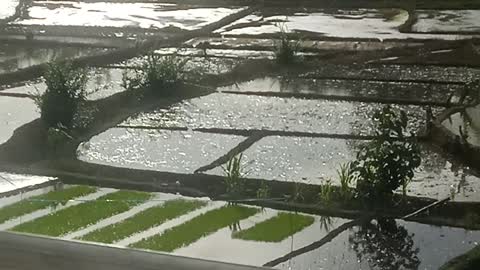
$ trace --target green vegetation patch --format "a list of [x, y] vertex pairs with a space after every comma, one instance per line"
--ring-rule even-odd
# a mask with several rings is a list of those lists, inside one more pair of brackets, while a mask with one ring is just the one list
[[150, 198], [151, 194], [142, 192], [126, 191], [118, 191], [101, 197], [96, 200], [83, 203], [55, 212], [43, 217], [19, 225], [11, 229], [14, 231], [31, 233], [52, 236], [61, 236], [71, 232], [76, 231], [104, 219], [126, 211]]
[[94, 192], [97, 190], [95, 188], [87, 186], [76, 186], [57, 191], [52, 191], [42, 195], [32, 197], [10, 205], [8, 205], [0, 209], [0, 224], [8, 220], [28, 214], [33, 212], [39, 210], [55, 206], [59, 204], [65, 204], [69, 200], [89, 194]]
[[249, 217], [257, 213], [259, 209], [239, 206], [224, 206], [224, 207], [210, 211], [180, 225], [167, 230], [163, 233], [143, 240], [130, 246], [137, 248], [156, 250], [160, 251], [171, 252], [178, 248], [188, 245], [227, 226], [234, 224], [241, 220]]
[[135, 233], [140, 232], [159, 225], [166, 221], [182, 215], [206, 205], [206, 202], [199, 201], [183, 200], [179, 199], [166, 202], [162, 205], [150, 208], [135, 215], [123, 221], [92, 232], [82, 237], [83, 240], [106, 243], [113, 243], [129, 236]]
[[297, 214], [287, 213], [280, 213], [274, 217], [262, 222], [257, 224], [253, 227], [246, 230], [240, 231], [234, 234], [234, 238], [240, 238], [238, 239], [248, 240], [268, 242], [279, 242], [283, 240], [289, 236], [294, 234], [309, 226], [314, 223], [314, 218], [310, 216], [306, 216]]

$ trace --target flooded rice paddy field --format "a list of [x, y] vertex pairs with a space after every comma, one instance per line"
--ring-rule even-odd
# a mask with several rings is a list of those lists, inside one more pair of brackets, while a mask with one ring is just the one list
[[46, 46], [38, 45], [28, 46], [12, 43], [8, 43], [0, 42], [0, 74], [2, 73], [13, 72], [22, 69], [46, 63], [50, 61], [69, 59], [77, 58], [94, 55], [100, 53], [108, 51], [106, 48], [97, 48], [81, 47], [67, 46], [63, 47], [57, 46]]
[[422, 101], [445, 102], [447, 97], [451, 95], [455, 96], [459, 96], [463, 89], [461, 85], [447, 84], [433, 84], [414, 82], [384, 82], [368, 80], [352, 80], [330, 79], [301, 78], [285, 77], [277, 76], [279, 77], [266, 77], [217, 88], [217, 91], [231, 93], [268, 93], [309, 94], [315, 94], [328, 96], [378, 98], [379, 100], [386, 99], [402, 99], [414, 101]]
[[174, 4], [162, 3], [129, 3], [95, 2], [45, 1], [34, 1], [32, 5], [28, 9], [28, 13], [26, 18], [21, 18], [15, 21], [14, 24], [27, 25], [57, 25], [80, 26], [120, 27], [154, 28], [159, 29], [169, 27], [175, 27], [188, 30], [193, 30], [217, 21], [228, 15], [239, 11], [241, 8], [207, 8], [191, 6], [183, 6]]
[[[266, 8], [240, 19], [235, 22], [216, 31], [216, 33], [226, 36], [277, 34], [281, 32], [298, 33], [296, 34], [307, 36], [346, 38], [360, 38], [385, 40], [390, 39], [433, 39], [454, 40], [466, 38], [472, 38], [464, 35], [448, 35], [438, 34], [421, 33], [404, 33], [399, 30], [409, 19], [408, 11], [401, 9], [286, 9], [278, 9]], [[473, 17], [469, 12], [452, 12], [460, 18], [462, 26], [472, 26], [472, 21], [468, 19]], [[434, 23], [429, 22], [427, 17], [425, 22], [423, 22], [424, 16], [419, 15], [419, 25], [439, 25]]]
[[[265, 97], [261, 96], [215, 93], [210, 95], [185, 101], [168, 108], [142, 114], [127, 119], [121, 126], [164, 127], [203, 128], [216, 128], [246, 130], [275, 130], [282, 131], [339, 134], [373, 135], [370, 119], [374, 111], [379, 108], [380, 104], [356, 102], [318, 100], [310, 100], [295, 98]], [[405, 110], [412, 120], [407, 130], [421, 134], [421, 130], [425, 128], [426, 122], [426, 113], [420, 106], [404, 105], [398, 105], [397, 107]]]
[[[480, 240], [480, 232], [455, 228], [426, 225], [398, 220], [374, 220], [356, 223], [338, 217], [301, 214], [241, 205], [227, 205], [226, 202], [161, 193], [150, 193], [85, 186], [56, 184], [51, 186], [0, 199], [0, 230], [26, 232], [60, 238], [102, 243], [122, 247], [139, 248], [165, 252], [190, 257], [261, 266], [268, 263], [278, 269], [311, 269], [311, 267], [330, 268], [339, 266], [343, 269], [353, 269], [360, 264], [367, 269], [396, 269], [389, 266], [412, 266], [416, 269], [436, 269], [439, 265], [477, 245]], [[322, 246], [316, 243], [337, 229], [341, 233]], [[307, 247], [304, 251], [283, 260], [277, 260], [293, 251]]]
[[[116, 167], [193, 175], [201, 167], [205, 175], [224, 175], [218, 162], [233, 150], [241, 151], [248, 178], [322, 184], [328, 179], [339, 185], [336, 169], [342, 164], [352, 160], [361, 144], [368, 141], [365, 136], [373, 135], [371, 117], [374, 111], [395, 98], [405, 105], [392, 105], [397, 109], [406, 110], [411, 120], [408, 130], [423, 136], [426, 128], [426, 105], [412, 105], [424, 102], [444, 103], [452, 95], [456, 101], [463, 89], [462, 84], [478, 77], [480, 71], [476, 68], [427, 65], [392, 64], [360, 64], [342, 65], [325, 63], [310, 72], [280, 76], [259, 77], [250, 81], [239, 80], [229, 85], [204, 85], [212, 90], [211, 94], [181, 101], [168, 107], [141, 112], [80, 144], [76, 158], [86, 162]], [[0, 198], [0, 229], [110, 245], [166, 252], [182, 256], [261, 266], [267, 264], [278, 269], [436, 269], [450, 259], [479, 244], [480, 232], [456, 228], [427, 225], [399, 220], [373, 220], [358, 224], [342, 218], [294, 213], [171, 194], [58, 184]], [[408, 11], [400, 9], [272, 9], [264, 8], [222, 27], [210, 36], [203, 34], [184, 43], [187, 48], [178, 50], [170, 46], [154, 51], [160, 55], [176, 54], [187, 63], [188, 72], [212, 75], [226, 74], [248, 59], [272, 59], [277, 41], [270, 39], [283, 30], [304, 37], [300, 44], [302, 57], [319, 56], [323, 50], [368, 51], [422, 46], [419, 40], [431, 39], [452, 40], [467, 38], [477, 30], [476, 10], [452, 11], [416, 10], [418, 19], [409, 33], [398, 30], [409, 18]], [[197, 30], [246, 8], [226, 6], [211, 7], [157, 3], [31, 1], [23, 17], [11, 21], [9, 27], [42, 34], [48, 38], [53, 29], [109, 32], [121, 40], [138, 40], [128, 31], [143, 31], [146, 37], [160, 30]], [[468, 168], [450, 158], [427, 142], [422, 142], [422, 163], [408, 189], [408, 195], [441, 199], [449, 196], [453, 187], [457, 192], [454, 201], [480, 202], [480, 179]], [[11, 96], [45, 92], [45, 84], [39, 79], [23, 85], [1, 86], [0, 107], [0, 144], [12, 138], [14, 131], [40, 116], [32, 98]], [[16, 71], [55, 59], [67, 59], [92, 55], [107, 50], [102, 48], [19, 46], [1, 43], [0, 48], [0, 73]], [[140, 64], [141, 56], [123, 62], [90, 69], [88, 86], [90, 102], [123, 92], [122, 75]], [[472, 108], [464, 115], [454, 115], [443, 124], [457, 134], [459, 125], [469, 134], [468, 141], [479, 146], [477, 118], [479, 108]], [[0, 193], [51, 181], [48, 177], [0, 173]], [[316, 246], [320, 240], [337, 228], [344, 231], [322, 246]], [[293, 251], [310, 245], [305, 253], [283, 260], [275, 260]], [[16, 12], [9, 7], [0, 11], [0, 20]], [[326, 41], [321, 38], [362, 39], [350, 42]], [[441, 105], [432, 107], [434, 116], [445, 110]], [[367, 98], [371, 101], [354, 101], [350, 98]], [[247, 136], [262, 131], [263, 137]], [[394, 42], [387, 39], [405, 40], [409, 42]], [[377, 40], [386, 42], [364, 41], [365, 38]]]
[[416, 13], [418, 20], [413, 27], [413, 31], [420, 32], [476, 32], [480, 33], [480, 10], [417, 10]]

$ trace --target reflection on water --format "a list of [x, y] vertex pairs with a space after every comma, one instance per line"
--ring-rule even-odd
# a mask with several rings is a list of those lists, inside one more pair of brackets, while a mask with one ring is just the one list
[[316, 249], [300, 254], [286, 262], [276, 265], [278, 269], [291, 270], [333, 269], [352, 270], [364, 269], [368, 270], [413, 269], [437, 269], [447, 261], [466, 252], [477, 245], [480, 240], [480, 232], [466, 230], [458, 228], [435, 226], [389, 219], [380, 219], [366, 222], [343, 232], [327, 243]]
[[393, 270], [402, 269], [418, 269], [420, 262], [418, 257], [419, 249], [414, 246], [413, 235], [407, 231], [405, 227], [398, 225], [394, 219], [378, 219], [361, 224], [349, 238], [350, 246], [356, 253], [360, 261], [367, 261], [371, 269]]
[[445, 102], [447, 97], [452, 94], [458, 94], [462, 88], [458, 85], [438, 85], [421, 83], [403, 82], [383, 82], [363, 80], [354, 81], [350, 80], [309, 79], [303, 78], [267, 77], [218, 88], [217, 91], [262, 92], [302, 93], [312, 93], [326, 95], [335, 95], [351, 97], [362, 97], [391, 98]]
[[10, 72], [29, 67], [45, 63], [54, 60], [74, 58], [97, 54], [106, 50], [102, 48], [74, 47], [44, 47], [32, 45], [32, 46], [4, 43], [0, 43], [0, 73]]

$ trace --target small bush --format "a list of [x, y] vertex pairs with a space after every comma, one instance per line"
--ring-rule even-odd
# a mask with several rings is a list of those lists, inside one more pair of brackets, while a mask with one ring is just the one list
[[62, 125], [68, 129], [72, 128], [74, 117], [79, 107], [86, 99], [87, 93], [86, 86], [88, 79], [86, 70], [76, 68], [69, 62], [58, 63], [52, 62], [48, 66], [44, 74], [45, 81], [47, 88], [45, 92], [34, 99], [41, 112], [41, 118], [48, 127], [56, 128]]
[[151, 53], [146, 58], [142, 66], [134, 71], [135, 73], [133, 77], [128, 76], [128, 74], [124, 72], [123, 79], [123, 85], [126, 90], [133, 90], [144, 89], [163, 96], [172, 94], [175, 87], [185, 79], [185, 70], [186, 60], [182, 60], [175, 56], [161, 56]]
[[421, 160], [419, 146], [413, 133], [407, 134], [406, 129], [408, 121], [407, 114], [403, 111], [398, 114], [392, 110], [391, 106], [386, 106], [381, 110], [377, 111], [374, 115], [374, 119], [377, 138], [361, 147], [356, 159], [351, 165], [351, 169], [357, 180], [357, 194], [362, 198], [370, 200], [384, 199], [392, 195], [394, 190], [402, 187], [404, 195], [406, 195], [406, 189], [408, 184], [414, 176], [414, 169], [420, 166]]
[[275, 59], [279, 64], [286, 65], [295, 63], [300, 45], [300, 40], [290, 40], [288, 36], [286, 27], [283, 25], [279, 25], [280, 31], [280, 39], [275, 46]]

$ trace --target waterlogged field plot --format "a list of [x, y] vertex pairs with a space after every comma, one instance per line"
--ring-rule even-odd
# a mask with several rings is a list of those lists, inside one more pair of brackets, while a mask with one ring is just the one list
[[53, 25], [76, 26], [120, 27], [151, 28], [162, 29], [160, 28], [175, 27], [187, 30], [194, 30], [219, 20], [226, 16], [241, 10], [241, 8], [226, 8], [220, 7], [216, 8], [188, 7], [165, 3], [119, 3], [99, 2], [95, 3], [83, 2], [34, 1], [32, 6], [28, 10], [27, 18], [23, 18], [15, 21], [15, 24], [28, 25]]
[[429, 84], [424, 83], [402, 82], [383, 82], [363, 80], [358, 81], [348, 80], [318, 79], [307, 79], [274, 77], [265, 77], [232, 85], [216, 88], [220, 92], [240, 92], [244, 93], [259, 92], [278, 93], [301, 94], [314, 94], [330, 96], [359, 97], [368, 97], [382, 99], [400, 99], [416, 101], [427, 101], [446, 102], [446, 98], [451, 95], [458, 96], [463, 88], [459, 85]]
[[[320, 138], [283, 137], [273, 136], [263, 138], [245, 151], [243, 158], [245, 171], [248, 172], [247, 177], [261, 179], [300, 182], [305, 182], [313, 184], [323, 184], [326, 180], [331, 179], [334, 185], [340, 185], [340, 180], [337, 173], [340, 165], [354, 160], [359, 147], [362, 141]], [[480, 201], [478, 193], [480, 189], [480, 179], [468, 173], [466, 168], [453, 164], [426, 145], [422, 145], [422, 164], [416, 171], [415, 176], [408, 189], [409, 195], [442, 199], [449, 196], [451, 186], [458, 187], [462, 192], [454, 199], [466, 201]], [[218, 167], [206, 173], [223, 175], [223, 170]]]
[[190, 201], [179, 199], [165, 202], [165, 203], [159, 206], [153, 207], [139, 213], [127, 219], [92, 232], [80, 238], [83, 240], [95, 242], [110, 243], [116, 242], [136, 233], [146, 230], [159, 225], [169, 220], [180, 216], [206, 205], [206, 202], [202, 201]]
[[132, 247], [170, 252], [194, 242], [227, 226], [237, 223], [241, 220], [253, 216], [259, 209], [240, 206], [226, 206], [219, 209], [212, 210], [176, 227], [167, 230], [162, 234], [146, 239], [132, 245]]
[[447, 35], [420, 34], [400, 33], [399, 28], [408, 20], [409, 16], [407, 10], [397, 9], [325, 9], [291, 10], [265, 9], [260, 12], [245, 17], [216, 31], [218, 33], [228, 36], [273, 34], [281, 32], [282, 27], [285, 32], [294, 32], [306, 36], [320, 36], [350, 38], [375, 38], [380, 40], [387, 39], [406, 39], [410, 38], [423, 39], [438, 39], [453, 40], [466, 38], [461, 36]]
[[480, 232], [454, 228], [426, 225], [416, 223], [392, 220], [385, 220], [381, 221], [372, 221], [345, 231], [330, 242], [320, 248], [302, 254], [276, 266], [277, 269], [293, 269], [297, 270], [318, 269], [343, 269], [347, 270], [366, 269], [378, 270], [391, 269], [437, 269], [451, 259], [466, 252], [477, 245], [480, 240]]
[[280, 242], [290, 236], [300, 231], [314, 223], [315, 219], [313, 217], [296, 214], [286, 213], [279, 213], [278, 215], [263, 222], [259, 223], [253, 227], [246, 230], [240, 231], [234, 234], [234, 237], [239, 239], [256, 241], [267, 242]]
[[[387, 19], [379, 10], [369, 9], [362, 9], [340, 10], [333, 11], [327, 10], [310, 10], [306, 12], [297, 12], [294, 10], [283, 11], [268, 9], [262, 13], [248, 16], [237, 21], [230, 25], [218, 31], [225, 35], [255, 34], [274, 33], [279, 32], [279, 28], [282, 24], [286, 31], [304, 33], [314, 33], [327, 36], [356, 37], [356, 38], [375, 37], [388, 37], [394, 35], [399, 34], [397, 28], [406, 21], [408, 17], [408, 13], [403, 10], [391, 10]], [[241, 27], [243, 25], [247, 27]]]
[[0, 224], [8, 220], [42, 209], [55, 206], [58, 204], [64, 204], [68, 201], [95, 192], [96, 190], [95, 188], [86, 186], [75, 186], [61, 190], [51, 191], [45, 194], [31, 197], [26, 200], [22, 200], [18, 202], [0, 208]]
[[13, 228], [12, 231], [38, 234], [52, 236], [61, 236], [71, 232], [76, 231], [97, 222], [101, 220], [126, 211], [150, 198], [150, 194], [146, 193], [126, 191], [118, 191], [101, 197], [96, 200], [87, 202], [58, 211], [32, 221], [21, 224]]
[[[0, 44], [0, 73], [12, 72], [29, 67], [50, 62], [48, 61], [70, 59], [87, 56], [98, 54], [104, 52], [109, 49], [98, 48], [67, 46], [64, 47], [56, 46], [47, 47], [36, 44], [36, 46], [21, 45], [14, 43], [4, 43]], [[2, 11], [3, 9], [3, 0], [2, 2]]]
[[197, 132], [185, 131], [151, 130], [141, 129], [114, 128], [92, 138], [92, 140], [81, 145], [78, 150], [79, 159], [89, 162], [122, 167], [141, 169], [152, 169], [162, 171], [181, 173], [193, 173], [196, 169], [209, 164], [225, 154], [232, 148], [245, 139], [244, 137], [238, 136], [215, 134], [209, 134]]
[[[285, 131], [342, 134], [354, 134], [365, 135], [372, 134], [370, 117], [382, 105], [373, 103], [315, 100], [308, 100], [293, 98], [266, 97], [216, 93], [210, 95], [185, 101], [169, 108], [142, 114], [128, 119], [121, 125], [130, 126], [168, 127], [207, 128], [244, 129], [261, 129]], [[411, 120], [408, 130], [419, 133], [425, 127], [426, 119], [425, 111], [420, 106], [395, 106], [406, 111]]]
[[2, 0], [0, 12], [0, 20], [5, 19], [14, 15], [16, 10], [16, 8], [19, 4], [19, 0]]
[[413, 31], [420, 32], [480, 32], [480, 10], [415, 10], [418, 19], [413, 27]]

